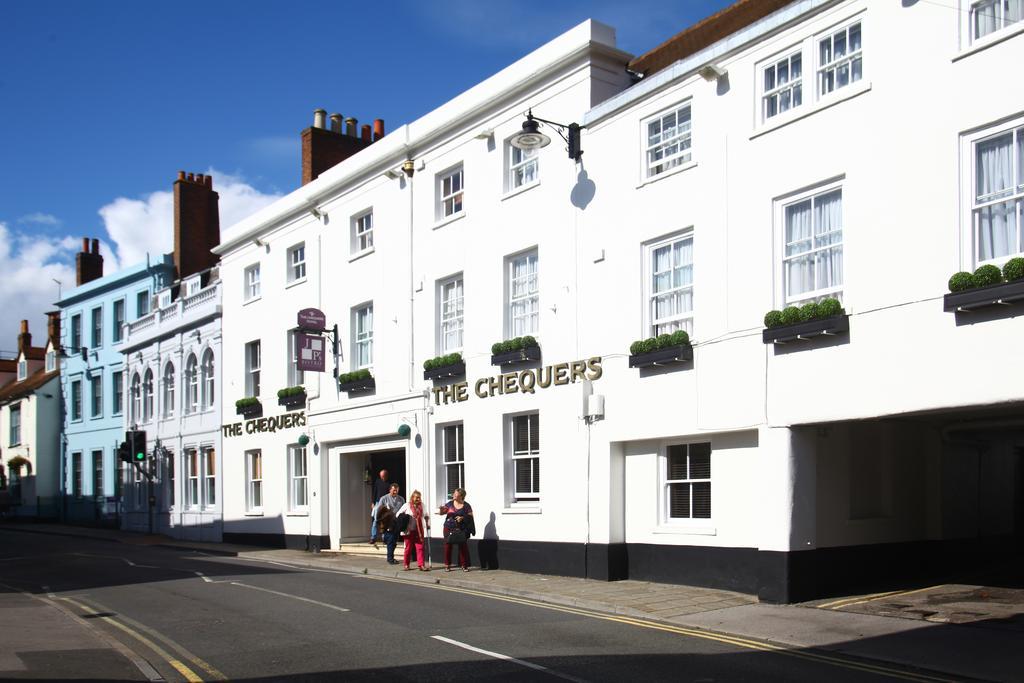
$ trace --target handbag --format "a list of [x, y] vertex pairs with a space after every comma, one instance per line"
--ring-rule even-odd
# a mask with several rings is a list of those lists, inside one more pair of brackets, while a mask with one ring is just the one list
[[468, 539], [468, 535], [466, 531], [461, 529], [455, 529], [449, 533], [445, 541], [447, 544], [454, 545], [461, 545], [467, 543]]

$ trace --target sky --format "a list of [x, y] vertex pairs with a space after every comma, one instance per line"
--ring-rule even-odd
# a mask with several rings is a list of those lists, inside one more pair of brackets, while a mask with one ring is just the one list
[[227, 227], [299, 186], [300, 180], [300, 131], [311, 124], [313, 110], [319, 107], [367, 122], [382, 117], [388, 131], [419, 118], [589, 17], [616, 27], [619, 48], [639, 56], [698, 20], [728, 5], [731, 0], [478, 0], [380, 0], [373, 3], [236, 0], [158, 2], [154, 0], [3, 0], [0, 4], [0, 271], [0, 350], [15, 350], [19, 319], [29, 319], [36, 346], [45, 344], [45, 311], [53, 309], [59, 293], [75, 286], [74, 258], [83, 237], [100, 238], [106, 274], [172, 248], [172, 185], [178, 170], [211, 174], [220, 197], [221, 225]]

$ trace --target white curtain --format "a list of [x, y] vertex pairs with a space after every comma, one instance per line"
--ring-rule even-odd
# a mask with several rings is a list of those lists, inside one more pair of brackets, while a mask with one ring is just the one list
[[814, 199], [815, 247], [819, 248], [831, 245], [826, 249], [816, 252], [816, 289], [824, 289], [842, 285], [842, 199], [841, 190], [835, 190]]
[[787, 301], [814, 289], [814, 265], [811, 255], [799, 256], [812, 249], [812, 204], [811, 199], [786, 207], [785, 264], [784, 277]]
[[[1013, 133], [1008, 134], [977, 144], [976, 172], [977, 176], [976, 203], [980, 204], [1013, 193]], [[1009, 201], [989, 205], [976, 210], [976, 219], [978, 251], [978, 261], [984, 261], [1003, 256], [1015, 251], [1016, 218], [1015, 213], [1015, 202]]]

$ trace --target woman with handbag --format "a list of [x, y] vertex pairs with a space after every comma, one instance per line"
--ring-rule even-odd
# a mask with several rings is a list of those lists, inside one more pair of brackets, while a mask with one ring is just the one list
[[400, 526], [401, 534], [405, 538], [404, 553], [404, 567], [406, 571], [410, 570], [410, 562], [413, 549], [415, 549], [419, 571], [430, 571], [425, 567], [424, 560], [425, 517], [422, 505], [421, 494], [417, 489], [410, 494], [409, 500], [399, 509], [398, 518], [400, 525], [403, 520], [403, 514], [407, 522], [404, 527]]
[[468, 572], [470, 563], [468, 544], [468, 537], [476, 532], [472, 508], [465, 500], [466, 490], [460, 487], [455, 489], [452, 495], [452, 499], [440, 508], [439, 512], [446, 515], [443, 530], [444, 537], [445, 571], [451, 572], [451, 549], [453, 545], [458, 546], [459, 564], [463, 570]]

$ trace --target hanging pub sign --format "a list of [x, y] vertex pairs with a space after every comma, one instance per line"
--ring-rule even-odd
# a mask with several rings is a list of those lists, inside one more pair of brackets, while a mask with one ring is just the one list
[[297, 315], [297, 324], [300, 329], [311, 332], [322, 333], [326, 328], [326, 317], [324, 313], [318, 309], [312, 308], [307, 308], [299, 311]]
[[304, 371], [325, 372], [325, 341], [322, 336], [300, 332], [295, 335], [297, 354], [297, 370]]

